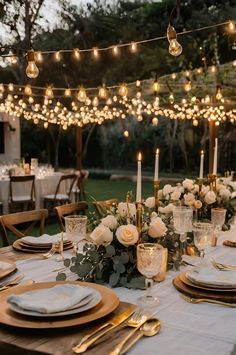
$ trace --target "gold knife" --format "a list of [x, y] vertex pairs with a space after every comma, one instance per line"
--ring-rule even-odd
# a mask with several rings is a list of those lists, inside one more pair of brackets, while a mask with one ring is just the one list
[[[130, 307], [123, 312], [115, 316], [110, 320], [102, 325], [97, 329], [95, 331], [84, 336], [78, 344], [72, 348], [72, 351], [77, 354], [83, 353], [84, 352], [93, 344], [99, 339], [110, 331], [115, 328], [121, 324], [133, 314], [136, 308], [136, 307], [132, 306], [128, 306]], [[94, 336], [98, 333], [100, 333], [96, 336]]]

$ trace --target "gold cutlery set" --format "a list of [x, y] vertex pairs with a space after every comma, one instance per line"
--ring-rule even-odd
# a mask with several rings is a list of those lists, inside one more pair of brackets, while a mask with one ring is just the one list
[[159, 333], [161, 325], [160, 321], [157, 319], [148, 317], [143, 311], [139, 309], [134, 312], [134, 308], [130, 307], [127, 310], [118, 315], [114, 317], [108, 322], [105, 323], [93, 332], [88, 334], [82, 338], [80, 342], [72, 348], [72, 351], [77, 354], [83, 353], [90, 347], [96, 343], [98, 339], [99, 339], [112, 330], [119, 326], [122, 328], [128, 327], [133, 328], [116, 346], [110, 355], [115, 355], [122, 354], [129, 350], [142, 336], [153, 336], [158, 333]]

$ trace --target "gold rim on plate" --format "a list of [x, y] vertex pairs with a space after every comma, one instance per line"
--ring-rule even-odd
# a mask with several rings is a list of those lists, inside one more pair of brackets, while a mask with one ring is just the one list
[[[16, 240], [12, 245], [13, 249], [19, 251], [31, 253], [43, 253], [49, 251], [51, 248], [51, 246], [47, 248], [35, 247], [31, 247], [23, 245], [24, 244], [20, 241], [22, 240]], [[66, 250], [71, 249], [73, 248], [73, 244], [72, 242], [65, 245], [64, 245], [63, 249]]]
[[65, 283], [87, 286], [96, 289], [101, 295], [101, 300], [99, 304], [93, 308], [87, 311], [78, 314], [59, 317], [57, 319], [50, 317], [46, 319], [44, 318], [32, 317], [19, 314], [11, 310], [10, 306], [7, 302], [7, 297], [13, 292], [10, 289], [5, 291], [0, 294], [0, 302], [1, 306], [0, 313], [0, 323], [10, 326], [21, 328], [43, 329], [72, 327], [82, 325], [102, 318], [114, 311], [118, 307], [120, 302], [118, 297], [114, 291], [104, 286], [88, 282], [70, 281], [59, 281], [55, 282], [45, 282], [28, 285], [20, 285], [14, 288], [14, 294], [19, 294], [38, 289], [42, 289], [52, 287], [61, 284], [67, 284]]
[[189, 276], [186, 271], [185, 275], [188, 280], [194, 284], [202, 286], [210, 287], [216, 290], [221, 289], [223, 290], [228, 289], [234, 289], [236, 292], [236, 285], [234, 284], [219, 284], [209, 283], [202, 281], [198, 281], [194, 279], [190, 276]]

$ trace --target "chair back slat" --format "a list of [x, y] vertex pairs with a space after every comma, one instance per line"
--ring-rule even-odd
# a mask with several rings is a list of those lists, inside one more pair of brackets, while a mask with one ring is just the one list
[[73, 214], [78, 214], [83, 213], [84, 215], [86, 211], [88, 207], [88, 206], [87, 202], [83, 201], [79, 202], [62, 205], [55, 207], [56, 212], [59, 222], [61, 231], [65, 231], [64, 218], [66, 216]]
[[70, 197], [72, 189], [76, 181], [77, 177], [77, 175], [75, 174], [66, 174], [61, 176], [56, 189], [54, 199], [56, 200], [58, 192], [59, 193], [61, 186], [62, 182], [67, 181], [71, 181], [69, 185], [68, 194], [69, 198]]
[[[1, 226], [0, 230], [4, 244], [8, 243], [8, 231], [12, 232], [17, 238], [20, 238], [28, 235], [29, 232], [35, 227], [36, 223], [39, 223], [39, 233], [41, 236], [44, 232], [45, 221], [48, 215], [48, 211], [45, 209], [41, 209], [39, 210], [35, 210], [16, 213], [0, 216], [0, 220]], [[22, 231], [15, 226], [21, 226], [25, 224], [29, 224], [26, 229]]]

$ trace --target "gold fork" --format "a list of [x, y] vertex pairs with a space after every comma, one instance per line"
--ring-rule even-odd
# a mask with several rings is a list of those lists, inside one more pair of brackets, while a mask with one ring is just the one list
[[221, 271], [236, 271], [236, 266], [223, 264], [215, 261], [212, 257], [210, 260], [212, 265], [217, 269]]
[[234, 304], [229, 303], [221, 301], [211, 299], [207, 298], [192, 298], [185, 295], [181, 295], [182, 298], [186, 301], [190, 303], [194, 303], [195, 304], [205, 302], [220, 305], [232, 308], [236, 308], [236, 305]]
[[[83, 353], [92, 345], [99, 339], [109, 331], [114, 328], [116, 327], [114, 326], [113, 326], [106, 330], [94, 337], [98, 330], [90, 334], [89, 334], [82, 338], [78, 345], [74, 346], [72, 349], [73, 352], [77, 354]], [[131, 318], [120, 327], [123, 328], [127, 326], [136, 328], [137, 327], [142, 324], [147, 320], [148, 316], [144, 314], [144, 311], [140, 308], [138, 308], [133, 314]]]

